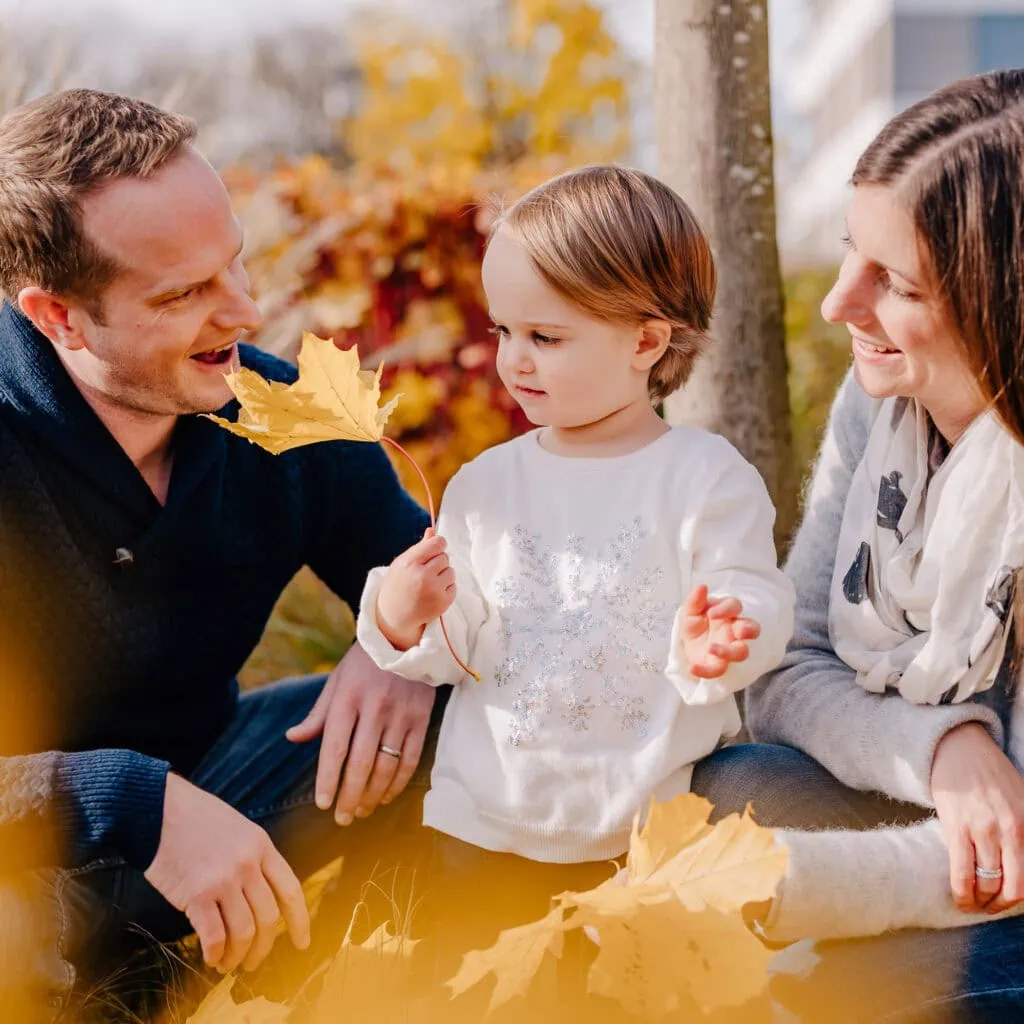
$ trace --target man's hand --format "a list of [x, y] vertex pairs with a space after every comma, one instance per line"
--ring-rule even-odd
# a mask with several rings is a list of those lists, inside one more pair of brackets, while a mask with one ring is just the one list
[[755, 620], [740, 617], [743, 606], [738, 599], [731, 597], [709, 599], [707, 585], [700, 585], [695, 588], [678, 613], [678, 634], [681, 639], [684, 657], [693, 677], [712, 679], [720, 677], [726, 672], [730, 664], [745, 661], [750, 653], [747, 641], [755, 639], [760, 635], [761, 627]]
[[299, 880], [264, 830], [224, 802], [172, 773], [167, 777], [161, 838], [156, 855], [144, 876], [174, 907], [185, 913], [197, 933], [206, 963], [225, 973], [241, 965], [252, 971], [270, 952], [282, 914], [295, 946], [305, 950], [310, 942], [310, 919]]
[[422, 540], [398, 556], [389, 566], [378, 595], [375, 610], [378, 628], [395, 650], [407, 650], [418, 643], [427, 624], [440, 616], [455, 600], [455, 578], [446, 553], [447, 542], [429, 527]]
[[[380, 803], [389, 803], [406, 787], [414, 772], [421, 755], [435, 697], [435, 688], [382, 671], [356, 643], [332, 672], [313, 708], [304, 720], [287, 731], [288, 740], [305, 743], [323, 735], [316, 782], [316, 803], [322, 810], [330, 807], [337, 797], [335, 816], [340, 825], [349, 825], [354, 817], [367, 817]], [[382, 745], [400, 752], [399, 758], [381, 750]]]
[[[939, 742], [933, 760], [931, 778], [932, 796], [949, 851], [951, 887], [955, 903], [961, 910], [998, 913], [1024, 901], [1024, 778], [982, 725], [970, 721], [951, 730]], [[996, 878], [976, 875], [978, 868]]]

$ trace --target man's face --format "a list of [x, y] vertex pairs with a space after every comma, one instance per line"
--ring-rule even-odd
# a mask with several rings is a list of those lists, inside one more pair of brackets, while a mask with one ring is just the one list
[[207, 412], [221, 407], [231, 396], [223, 376], [238, 363], [236, 344], [242, 334], [260, 326], [260, 314], [249, 294], [249, 281], [240, 259], [243, 235], [220, 177], [196, 151], [188, 149], [147, 179], [129, 178], [116, 181], [84, 200], [82, 215], [84, 233], [122, 268], [102, 296], [99, 320], [80, 306], [71, 313], [84, 345], [61, 356], [81, 385], [106, 402], [137, 413], [167, 415]]

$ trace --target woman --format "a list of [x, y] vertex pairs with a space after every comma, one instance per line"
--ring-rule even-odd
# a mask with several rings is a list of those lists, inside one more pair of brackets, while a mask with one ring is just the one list
[[[848, 217], [849, 253], [821, 312], [851, 331], [855, 366], [838, 394], [788, 566], [798, 593], [795, 635], [782, 666], [749, 692], [747, 721], [757, 743], [721, 751], [700, 765], [692, 784], [724, 813], [752, 801], [758, 820], [780, 828], [791, 855], [787, 876], [765, 922], [769, 937], [847, 940], [819, 944], [818, 985], [803, 985], [793, 1006], [807, 1013], [810, 998], [843, 999], [841, 1020], [935, 1019], [940, 1014], [1010, 1020], [1024, 1008], [1024, 919], [989, 920], [1024, 908], [1024, 700], [1014, 702], [1018, 645], [1013, 642], [1011, 604], [1024, 605], [1024, 592], [1010, 572], [983, 594], [1000, 641], [981, 653], [1007, 653], [972, 682], [919, 672], [912, 688], [908, 666], [886, 664], [878, 685], [877, 650], [858, 660], [879, 633], [916, 651], [928, 640], [981, 657], [972, 643], [981, 613], [970, 600], [991, 560], [1024, 543], [1012, 526], [1022, 496], [1015, 470], [1024, 430], [1024, 71], [1007, 71], [953, 83], [895, 117], [867, 149], [856, 166]], [[878, 503], [864, 504], [859, 465], [892, 458], [903, 444], [903, 460], [878, 490]], [[921, 543], [918, 570], [930, 558], [943, 567], [929, 583], [897, 563], [904, 543]], [[952, 487], [975, 499], [976, 530], [950, 514]], [[978, 435], [989, 412], [1001, 426], [998, 459]], [[864, 539], [852, 564], [836, 557], [859, 529]], [[910, 526], [902, 517], [913, 494], [922, 499]], [[945, 514], [952, 535], [925, 530]], [[906, 430], [903, 412], [922, 428]]]

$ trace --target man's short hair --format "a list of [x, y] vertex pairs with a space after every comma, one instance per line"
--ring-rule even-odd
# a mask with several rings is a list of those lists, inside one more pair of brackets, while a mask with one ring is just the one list
[[149, 177], [192, 142], [197, 132], [195, 121], [133, 98], [89, 89], [72, 89], [47, 96], [14, 109], [0, 121], [0, 290], [13, 303], [22, 287], [34, 285], [61, 296], [98, 306], [103, 291], [120, 270], [115, 260], [84, 234], [82, 226], [82, 201], [92, 192], [118, 177]]

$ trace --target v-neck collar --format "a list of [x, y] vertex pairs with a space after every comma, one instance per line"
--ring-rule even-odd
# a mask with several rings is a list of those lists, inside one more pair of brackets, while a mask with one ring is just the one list
[[[172, 441], [175, 453], [166, 505], [162, 506], [126, 452], [95, 413], [68, 374], [49, 341], [27, 318], [5, 301], [0, 312], [0, 389], [14, 414], [18, 426], [45, 444], [48, 449], [132, 515], [151, 521], [184, 498], [222, 452], [226, 434], [213, 423], [195, 415], [180, 416]], [[229, 403], [221, 413], [229, 413], [235, 403]]]

